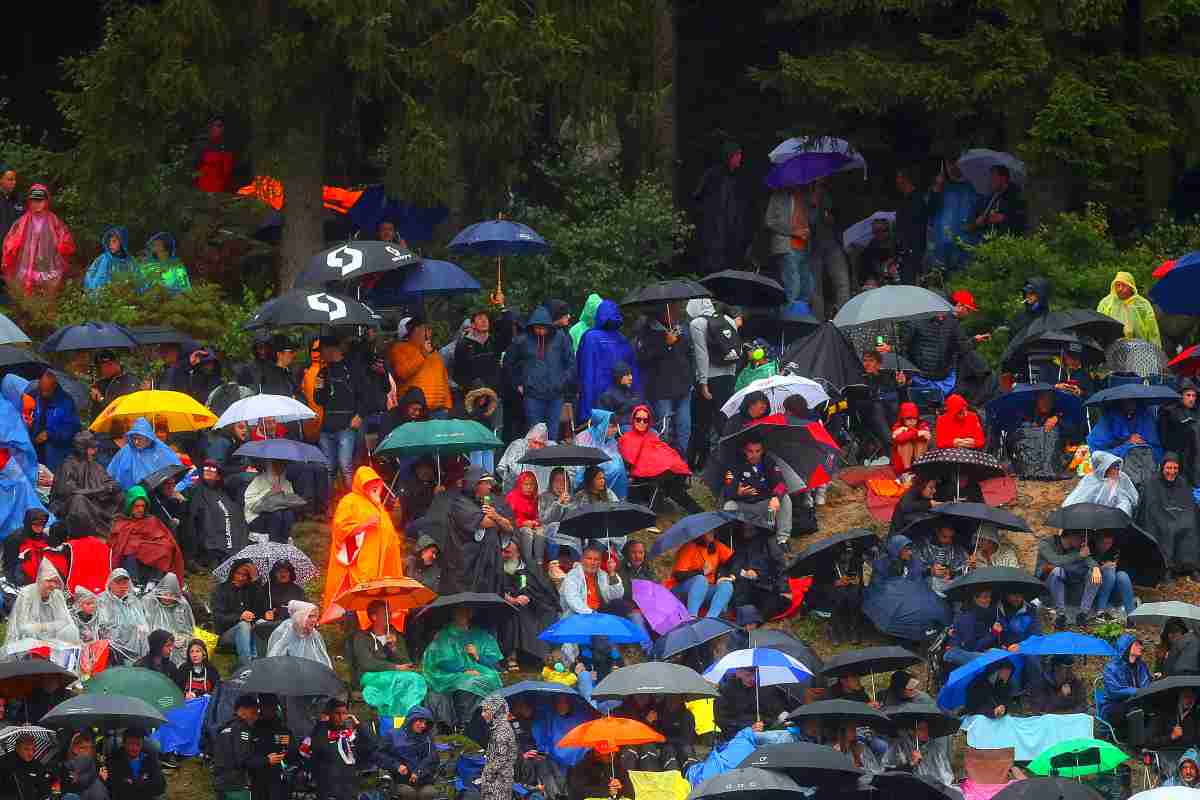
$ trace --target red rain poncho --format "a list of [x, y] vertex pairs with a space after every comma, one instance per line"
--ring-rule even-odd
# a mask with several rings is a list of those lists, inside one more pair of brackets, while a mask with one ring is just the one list
[[[945, 412], [936, 419], [936, 444], [938, 448], [950, 448], [963, 445], [954, 445], [954, 439], [971, 438], [975, 443], [965, 446], [978, 449], [985, 445], [985, 437], [978, 416], [973, 412], [967, 410], [967, 402], [961, 395], [952, 394], [945, 400]], [[959, 413], [966, 411], [960, 419]]]
[[690, 475], [691, 471], [681, 456], [658, 436], [652, 428], [653, 416], [650, 407], [643, 404], [635, 407], [630, 417], [636, 417], [639, 411], [645, 411], [651, 418], [651, 426], [644, 434], [632, 429], [623, 434], [619, 441], [619, 450], [624, 461], [629, 465], [629, 474], [634, 477], [643, 478], [653, 478], [668, 472], [680, 475]]
[[[69, 267], [67, 259], [77, 251], [71, 234], [65, 223], [49, 209], [49, 197], [47, 193], [46, 208], [40, 212], [29, 210], [17, 220], [4, 238], [2, 261], [4, 277], [12, 285], [18, 287], [26, 296], [36, 292], [53, 294], [58, 291]], [[31, 189], [46, 189], [41, 184], [35, 184]]]

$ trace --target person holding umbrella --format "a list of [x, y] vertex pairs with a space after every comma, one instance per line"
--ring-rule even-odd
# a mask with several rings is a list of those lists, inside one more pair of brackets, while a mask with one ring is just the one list
[[943, 657], [946, 662], [955, 666], [960, 666], [983, 654], [987, 650], [1000, 646], [1000, 637], [1003, 632], [1003, 627], [997, 619], [997, 610], [992, 607], [992, 589], [983, 587], [972, 596], [970, 603], [955, 617], [947, 643], [948, 647]]
[[1150, 737], [1145, 746], [1149, 748], [1162, 749], [1170, 749], [1177, 748], [1183, 744], [1197, 741], [1200, 736], [1200, 708], [1197, 704], [1197, 691], [1195, 687], [1186, 686], [1179, 689], [1174, 695], [1175, 705], [1170, 711], [1160, 711], [1154, 714], [1153, 723]]
[[109, 780], [108, 784], [111, 800], [145, 800], [162, 796], [168, 788], [157, 749], [144, 746], [148, 734], [144, 728], [135, 726], [126, 728], [122, 736], [121, 747], [108, 761]]
[[392, 631], [386, 601], [376, 600], [369, 605], [367, 613], [372, 626], [367, 630], [356, 630], [351, 639], [349, 660], [352, 672], [351, 688], [362, 688], [364, 697], [371, 705], [386, 712], [385, 716], [405, 716], [412, 707], [422, 702], [428, 689], [426, 681], [410, 658], [404, 639], [395, 635]]
[[12, 752], [0, 759], [0, 796], [19, 798], [33, 798], [38, 799], [52, 797], [52, 788], [55, 781], [54, 773], [43, 763], [35, 758], [38, 741], [32, 733], [20, 733]]
[[139, 390], [141, 385], [137, 377], [125, 371], [114, 350], [106, 349], [98, 352], [95, 361], [97, 374], [97, 378], [90, 390], [90, 396], [92, 403], [90, 415], [94, 418], [114, 401], [119, 398]]

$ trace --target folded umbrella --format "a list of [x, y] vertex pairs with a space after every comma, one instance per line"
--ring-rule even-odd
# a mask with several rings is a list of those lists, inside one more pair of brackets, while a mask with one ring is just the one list
[[830, 399], [827, 391], [818, 382], [797, 374], [773, 376], [756, 380], [734, 394], [721, 406], [721, 412], [727, 417], [732, 417], [737, 414], [745, 397], [753, 392], [761, 392], [767, 396], [771, 414], [779, 414], [784, 412], [783, 402], [792, 395], [799, 395], [804, 398], [810, 409], [815, 408]]
[[689, 796], [689, 800], [798, 800], [811, 796], [811, 787], [802, 786], [790, 777], [774, 771], [752, 767], [734, 769], [714, 776], [697, 786]]
[[739, 270], [721, 270], [703, 278], [700, 282], [707, 292], [711, 292], [712, 296], [729, 305], [763, 308], [779, 306], [786, 302], [787, 295], [783, 286], [773, 279], [754, 272]]
[[421, 264], [399, 271], [384, 274], [373, 281], [363, 296], [363, 301], [375, 308], [387, 308], [415, 304], [428, 297], [445, 297], [478, 293], [482, 287], [475, 278], [455, 264], [447, 261], [425, 259]]
[[736, 625], [719, 618], [701, 617], [689, 619], [663, 632], [653, 643], [650, 654], [655, 660], [664, 661], [690, 649], [702, 645], [740, 629]]
[[368, 275], [410, 268], [421, 263], [421, 257], [396, 243], [372, 240], [354, 240], [319, 252], [311, 257], [305, 269], [296, 281], [297, 286], [319, 287], [326, 284], [353, 281]]
[[718, 697], [719, 693], [718, 687], [690, 668], [679, 664], [651, 661], [623, 667], [613, 671], [593, 688], [592, 697], [598, 700], [619, 700], [633, 695], [666, 696], [680, 696], [690, 700]]
[[945, 298], [929, 290], [916, 286], [894, 285], [868, 290], [852, 297], [838, 312], [833, 321], [836, 326], [841, 328], [883, 321], [900, 321], [924, 318], [936, 315], [953, 313], [953, 308]]
[[531, 449], [517, 462], [525, 465], [550, 467], [559, 466], [582, 467], [594, 466], [606, 463], [611, 460], [611, 456], [598, 448], [566, 444], [558, 444], [536, 449]]
[[863, 550], [878, 543], [879, 538], [873, 531], [859, 528], [838, 533], [820, 541], [806, 546], [797, 553], [787, 567], [788, 574], [795, 576], [812, 575], [827, 568], [830, 563], [837, 557], [840, 545], [849, 544], [859, 556]]
[[686, 608], [672, 592], [661, 584], [649, 580], [635, 579], [631, 588], [633, 600], [652, 629], [661, 634], [692, 618]]
[[[995, 663], [1006, 660], [1012, 665], [1015, 677], [1019, 678], [1023, 664], [1023, 657], [1002, 649], [994, 648], [983, 653], [969, 662], [953, 670], [938, 695], [937, 704], [944, 709], [959, 709], [966, 705], [966, 697], [968, 688], [975, 679], [986, 672]], [[895, 717], [895, 713], [889, 712], [889, 716]], [[955, 730], [959, 727], [955, 719]]]
[[111, 695], [123, 698], [136, 698], [163, 711], [182, 706], [184, 702], [183, 694], [175, 683], [160, 672], [140, 667], [121, 666], [109, 668], [93, 676], [85, 685], [85, 693]]
[[742, 519], [741, 515], [735, 512], [723, 511], [708, 511], [689, 515], [680, 519], [653, 541], [648, 556], [653, 559], [700, 537], [709, 532]]
[[350, 296], [322, 291], [312, 288], [296, 288], [266, 302], [256, 310], [241, 328], [248, 330], [299, 325], [380, 327], [383, 318], [368, 306]]
[[160, 467], [147, 475], [138, 482], [146, 487], [146, 491], [152, 494], [157, 491], [160, 486], [169, 481], [173, 484], [191, 471], [191, 467], [186, 467], [182, 464], [167, 464], [166, 466]]
[[606, 502], [585, 504], [567, 512], [561, 520], [557, 534], [577, 537], [582, 539], [603, 540], [613, 537], [626, 536], [631, 533], [653, 526], [656, 521], [656, 515], [650, 509], [636, 504], [624, 502], [611, 503]]
[[816, 701], [803, 705], [787, 714], [787, 719], [799, 723], [809, 720], [815, 720], [822, 723], [852, 724], [872, 727], [877, 731], [891, 731], [892, 723], [887, 715], [866, 703], [842, 699]]
[[216, 415], [189, 395], [181, 392], [161, 390], [142, 390], [116, 398], [95, 418], [89, 427], [92, 432], [108, 433], [114, 420], [130, 424], [139, 418], [151, 420], [156, 424], [165, 423], [170, 433], [201, 431], [210, 428], [218, 421]]
[[242, 683], [240, 689], [242, 693], [276, 694], [282, 696], [318, 696], [335, 697], [343, 694], [346, 688], [339, 677], [327, 666], [311, 659], [284, 655], [259, 658], [234, 673], [234, 677]]
[[77, 730], [96, 728], [106, 731], [121, 729], [135, 726], [153, 728], [165, 723], [166, 719], [160, 711], [140, 698], [92, 693], [86, 693], [71, 698], [53, 707], [40, 721], [44, 726], [56, 728], [69, 728]]
[[589, 644], [594, 637], [605, 637], [615, 644], [649, 643], [649, 637], [642, 629], [630, 620], [615, 615], [602, 613], [572, 614], [551, 625], [539, 634], [538, 638], [542, 641], [560, 644], [564, 643]]
[[802, 742], [792, 742], [758, 747], [741, 762], [739, 768], [753, 767], [768, 771], [785, 773], [805, 786], [811, 786], [820, 789], [849, 788], [855, 784], [864, 771], [853, 766], [853, 761], [846, 754], [827, 746]]
[[9, 725], [0, 730], [0, 757], [7, 756], [15, 752], [17, 744], [21, 739], [32, 739], [35, 745], [33, 759], [45, 763], [54, 755], [56, 742], [56, 734], [52, 730], [36, 725], [26, 724], [24, 725]]
[[1075, 780], [1053, 777], [1036, 777], [1010, 783], [998, 793], [992, 796], [992, 800], [1102, 800], [1102, 795], [1088, 785]]
[[316, 413], [305, 404], [287, 396], [270, 394], [258, 394], [233, 402], [221, 415], [213, 427], [220, 429], [241, 422], [255, 422], [269, 418], [281, 423], [295, 422], [316, 418]]
[[257, 513], [261, 514], [284, 510], [295, 510], [307, 506], [309, 501], [297, 494], [284, 492], [270, 495], [260, 502]]
[[1160, 626], [1173, 619], [1179, 619], [1194, 623], [1191, 627], [1195, 628], [1200, 622], [1200, 606], [1180, 601], [1165, 601], [1140, 604], [1136, 610], [1128, 615], [1129, 623], [1133, 625], [1149, 625]]
[[943, 594], [951, 601], [967, 602], [976, 594], [986, 589], [991, 589], [994, 603], [1008, 594], [1018, 594], [1030, 599], [1049, 594], [1046, 585], [1031, 574], [1021, 569], [1009, 567], [981, 567], [957, 578], [943, 588]]
[[234, 563], [248, 559], [252, 561], [260, 578], [266, 578], [275, 564], [281, 561], [291, 562], [295, 572], [295, 583], [303, 584], [317, 577], [320, 573], [316, 566], [304, 552], [294, 545], [267, 541], [249, 544], [215, 568], [212, 573], [220, 581], [226, 581]]
[[250, 460], [281, 461], [299, 463], [328, 464], [327, 458], [320, 449], [310, 444], [289, 439], [267, 439], [245, 443], [234, 452], [234, 456]]
[[140, 346], [134, 336], [122, 326], [106, 322], [87, 322], [68, 326], [58, 329], [46, 338], [41, 347], [42, 351], [48, 353], [90, 350], [117, 349], [132, 349]]

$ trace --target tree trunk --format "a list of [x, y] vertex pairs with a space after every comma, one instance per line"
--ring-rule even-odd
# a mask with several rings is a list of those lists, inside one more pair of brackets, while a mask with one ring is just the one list
[[279, 150], [283, 155], [277, 175], [284, 187], [285, 197], [283, 212], [285, 219], [280, 244], [279, 285], [282, 292], [292, 288], [312, 255], [325, 247], [323, 228], [323, 167], [325, 160], [325, 124], [323, 108], [318, 102], [298, 103], [296, 118]]

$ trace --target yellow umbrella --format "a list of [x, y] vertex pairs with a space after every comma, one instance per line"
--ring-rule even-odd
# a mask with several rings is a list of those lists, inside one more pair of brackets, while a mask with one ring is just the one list
[[115, 400], [101, 412], [91, 424], [90, 431], [101, 433], [109, 433], [113, 420], [121, 420], [129, 424], [142, 416], [156, 426], [164, 420], [170, 433], [197, 431], [213, 427], [218, 417], [190, 396], [180, 392], [161, 390], [144, 390], [125, 395]]

